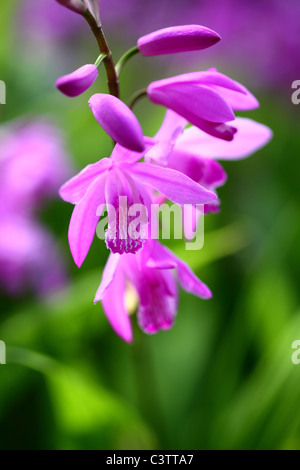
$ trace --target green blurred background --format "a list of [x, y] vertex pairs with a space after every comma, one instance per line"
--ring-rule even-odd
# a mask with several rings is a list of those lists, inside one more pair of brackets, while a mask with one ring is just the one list
[[[29, 293], [13, 298], [2, 292], [0, 312], [0, 338], [7, 344], [7, 365], [0, 365], [0, 449], [300, 449], [300, 366], [292, 363], [292, 343], [300, 338], [299, 266], [300, 252], [299, 150], [300, 146], [299, 119], [300, 108], [291, 103], [291, 82], [275, 87], [252, 87], [246, 64], [233, 70], [222, 67], [221, 71], [243, 81], [259, 99], [261, 108], [246, 115], [271, 126], [275, 137], [267, 147], [246, 160], [223, 163], [228, 175], [228, 182], [219, 192], [222, 202], [221, 213], [205, 217], [205, 245], [200, 252], [185, 252], [183, 243], [171, 242], [172, 249], [190, 264], [200, 278], [209, 285], [214, 295], [211, 301], [203, 301], [181, 291], [178, 317], [172, 330], [148, 337], [139, 330], [133, 317], [135, 342], [131, 345], [124, 344], [112, 331], [99, 305], [93, 306], [93, 300], [108, 253], [103, 243], [97, 237], [81, 270], [75, 267], [68, 249], [67, 233], [72, 207], [57, 198], [43, 207], [38, 217], [56, 236], [63, 248], [70, 275], [69, 285], [59, 293], [42, 300]], [[48, 116], [63, 130], [75, 173], [87, 164], [110, 154], [110, 142], [93, 118], [86, 101], [93, 92], [106, 90], [103, 76], [89, 91], [73, 101], [59, 94], [52, 85], [58, 76], [96, 59], [97, 49], [87, 27], [70, 40], [63, 38], [36, 40], [30, 29], [21, 32], [19, 13], [21, 0], [2, 0], [0, 24], [0, 78], [7, 84], [7, 105], [0, 107], [1, 123], [23, 116]], [[125, 100], [136, 90], [152, 79], [218, 65], [207, 53], [189, 65], [181, 55], [177, 60], [135, 58], [122, 75], [122, 96]], [[146, 134], [153, 135], [162, 121], [163, 110], [142, 101], [135, 109]], [[122, 37], [122, 30], [107, 25], [107, 33], [116, 57], [134, 43], [134, 37]]]

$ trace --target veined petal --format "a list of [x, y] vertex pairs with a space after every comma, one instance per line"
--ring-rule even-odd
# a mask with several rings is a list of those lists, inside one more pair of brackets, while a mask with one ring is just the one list
[[145, 163], [137, 163], [131, 166], [131, 172], [132, 176], [140, 180], [142, 183], [152, 187], [164, 195], [173, 202], [180, 205], [189, 204], [204, 204], [217, 199], [217, 196], [212, 192], [202, 187], [189, 178], [185, 175], [175, 170], [160, 167]]
[[111, 95], [99, 93], [92, 96], [89, 101], [90, 108], [99, 124], [105, 131], [115, 142], [128, 149], [137, 152], [142, 152], [145, 148], [143, 132], [137, 119], [133, 113], [126, 104], [119, 99]]
[[140, 278], [140, 281], [136, 287], [140, 298], [140, 306], [137, 314], [139, 326], [148, 334], [154, 334], [161, 330], [169, 330], [173, 325], [177, 311], [178, 301], [178, 290], [172, 272], [168, 270], [148, 269], [143, 270], [143, 277]]
[[251, 119], [237, 117], [233, 123], [235, 127], [238, 131], [234, 137], [232, 143], [221, 141], [217, 138], [208, 135], [195, 127], [188, 128], [177, 142], [176, 151], [192, 155], [216, 159], [227, 159], [232, 160], [245, 158], [252, 154], [268, 143], [272, 137], [272, 130], [266, 126]]
[[93, 180], [109, 169], [112, 165], [112, 161], [108, 158], [104, 158], [97, 162], [97, 163], [86, 166], [83, 170], [68, 181], [60, 188], [59, 193], [62, 199], [73, 204], [77, 204], [82, 198], [85, 194], [89, 186], [92, 184]]
[[105, 205], [105, 187], [106, 175], [101, 175], [91, 185], [84, 196], [74, 208], [69, 227], [69, 243], [72, 255], [75, 262], [78, 267], [81, 266], [88, 252], [94, 237], [97, 225], [100, 215], [97, 215], [97, 208], [101, 205]]
[[115, 332], [125, 341], [129, 343], [132, 342], [132, 329], [128, 312], [126, 311], [125, 304], [125, 278], [121, 269], [116, 269], [115, 275], [113, 281], [107, 288], [104, 293], [102, 300], [103, 309], [107, 318]]
[[199, 50], [204, 49], [213, 45], [221, 39], [217, 33], [205, 27], [197, 25], [186, 25], [182, 26], [178, 26], [165, 28], [151, 33], [138, 39], [138, 48], [141, 54], [145, 56], [149, 56], [182, 52]]

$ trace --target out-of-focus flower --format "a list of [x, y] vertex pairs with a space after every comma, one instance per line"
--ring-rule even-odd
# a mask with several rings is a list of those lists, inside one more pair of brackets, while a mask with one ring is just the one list
[[19, 10], [16, 16], [18, 23], [18, 31], [27, 39], [36, 41], [36, 39], [43, 40], [48, 43], [57, 39], [69, 39], [71, 40], [78, 37], [82, 32], [86, 31], [86, 22], [78, 15], [73, 15], [66, 8], [62, 8], [55, 0], [27, 0], [24, 2], [20, 2]]
[[154, 82], [149, 85], [147, 91], [148, 97], [153, 103], [161, 105], [171, 109], [208, 134], [224, 140], [231, 141], [236, 131], [234, 127], [227, 124], [234, 119], [234, 110], [248, 110], [256, 108], [259, 104], [255, 97], [244, 87], [241, 84], [218, 72], [214, 68], [205, 72], [197, 72], [189, 73]]
[[0, 211], [0, 283], [10, 295], [20, 294], [29, 288], [34, 290], [40, 295], [48, 294], [62, 287], [66, 282], [66, 273], [62, 255], [58, 249], [52, 236], [36, 222], [32, 218], [21, 216], [15, 213], [6, 212]]
[[60, 132], [52, 125], [46, 121], [18, 122], [3, 126], [0, 131], [0, 283], [11, 295], [24, 291], [28, 288], [32, 288], [41, 295], [47, 294], [65, 285], [66, 277], [63, 258], [57, 247], [54, 239], [35, 219], [35, 209], [47, 198], [56, 196], [58, 188], [62, 182], [70, 172], [70, 167]]
[[109, 136], [118, 144], [135, 152], [142, 152], [145, 148], [143, 132], [137, 119], [133, 113], [124, 102], [114, 96], [106, 94], [99, 93], [92, 96], [89, 101], [89, 105], [96, 120]]
[[69, 227], [69, 244], [75, 263], [80, 267], [88, 252], [94, 236], [99, 218], [101, 214], [98, 209], [100, 205], [103, 211], [105, 204], [113, 208], [113, 214], [108, 210], [109, 221], [106, 240], [107, 247], [114, 253], [135, 253], [142, 248], [144, 240], [131, 238], [127, 228], [130, 222], [128, 215], [120, 217], [124, 209], [120, 207], [120, 198], [126, 198], [126, 214], [128, 214], [128, 208], [133, 204], [141, 204], [147, 208], [148, 214], [151, 214], [151, 202], [145, 186], [158, 191], [173, 202], [180, 205], [189, 204], [204, 204], [217, 199], [216, 195], [196, 183], [185, 175], [173, 169], [161, 168], [143, 162], [137, 163], [153, 144], [151, 140], [144, 152], [136, 153], [128, 150], [117, 144], [110, 158], [105, 158], [94, 164], [89, 165], [76, 176], [62, 186], [59, 193], [65, 201], [75, 204]]
[[135, 289], [139, 299], [138, 322], [143, 331], [151, 335], [161, 330], [167, 330], [172, 327], [176, 316], [178, 303], [178, 288], [176, 282], [176, 277], [182, 288], [188, 292], [207, 300], [212, 297], [211, 291], [192, 271], [186, 264], [158, 242], [153, 240], [146, 242], [143, 249], [136, 255], [125, 255], [121, 256], [111, 254], [104, 271], [101, 283], [95, 297], [95, 303], [101, 301], [106, 315], [114, 331], [123, 339], [128, 342], [132, 342], [132, 330], [129, 313], [125, 306], [126, 288], [129, 282]]
[[64, 94], [70, 97], [74, 97], [78, 96], [86, 91], [94, 83], [98, 76], [98, 70], [96, 66], [92, 64], [86, 64], [75, 71], [67, 75], [60, 77], [56, 82], [56, 87]]
[[32, 212], [34, 208], [47, 198], [56, 196], [59, 187], [71, 171], [68, 157], [66, 153], [60, 131], [47, 121], [33, 121], [31, 122], [17, 122], [2, 128], [0, 133], [0, 207], [3, 205], [14, 210]]
[[175, 53], [199, 50], [207, 48], [219, 42], [221, 38], [217, 33], [210, 29], [199, 25], [185, 25], [181, 26], [178, 26], [166, 28], [153, 32], [145, 36], [140, 37], [137, 44], [140, 53], [145, 56], [150, 56]]

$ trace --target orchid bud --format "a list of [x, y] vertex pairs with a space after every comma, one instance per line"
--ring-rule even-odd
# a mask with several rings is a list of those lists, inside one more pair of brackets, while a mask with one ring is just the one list
[[217, 33], [210, 29], [199, 25], [186, 25], [182, 26], [170, 27], [153, 32], [139, 39], [137, 44], [140, 53], [145, 56], [150, 56], [175, 53], [199, 50], [207, 48], [219, 42], [221, 38]]
[[70, 74], [60, 77], [56, 82], [56, 87], [64, 94], [70, 97], [76, 97], [84, 92], [94, 83], [98, 76], [98, 70], [96, 66], [92, 64], [87, 64], [78, 69]]
[[101, 24], [100, 17], [100, 9], [99, 0], [84, 0], [84, 2], [87, 7], [91, 13], [94, 17], [96, 21], [98, 26], [102, 25]]
[[86, 10], [86, 8], [84, 4], [83, 4], [81, 0], [56, 0], [59, 4], [67, 8], [76, 13], [80, 14], [84, 14]]
[[97, 121], [105, 131], [115, 142], [128, 149], [137, 152], [142, 152], [145, 148], [143, 132], [137, 119], [133, 113], [126, 104], [119, 99], [111, 95], [105, 94], [94, 94], [89, 101], [89, 105]]

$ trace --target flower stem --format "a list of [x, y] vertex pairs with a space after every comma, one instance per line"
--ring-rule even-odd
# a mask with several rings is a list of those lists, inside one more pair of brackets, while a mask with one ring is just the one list
[[100, 52], [106, 56], [103, 60], [103, 63], [105, 67], [107, 76], [107, 82], [110, 94], [118, 98], [120, 94], [119, 89], [119, 82], [111, 52], [110, 50], [103, 31], [101, 26], [98, 26], [95, 19], [88, 9], [83, 15], [83, 16], [87, 21], [98, 44]]
[[120, 77], [120, 75], [124, 67], [128, 61], [130, 59], [134, 56], [139, 53], [138, 47], [136, 46], [126, 52], [119, 60], [115, 67], [118, 77]]
[[147, 96], [147, 89], [145, 88], [138, 91], [133, 95], [129, 101], [129, 108], [132, 110], [134, 107], [142, 98]]

